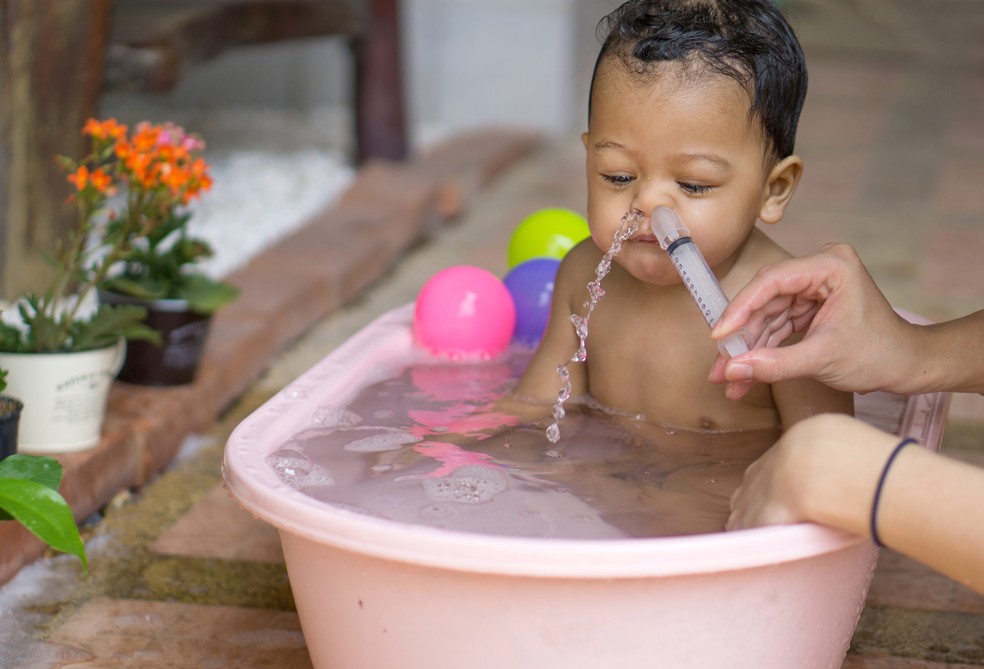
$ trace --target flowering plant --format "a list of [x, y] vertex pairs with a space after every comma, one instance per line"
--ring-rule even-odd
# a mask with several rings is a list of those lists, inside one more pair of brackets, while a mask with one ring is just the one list
[[[129, 136], [125, 127], [110, 119], [102, 122], [91, 120], [83, 130], [94, 140], [94, 156], [106, 155], [107, 161], [92, 161], [100, 167], [91, 172], [76, 172], [76, 179], [99, 179], [110, 187], [117, 183], [125, 188], [125, 207], [118, 215], [114, 212], [106, 228], [107, 239], [123, 238], [132, 231], [136, 233], [121, 256], [122, 271], [106, 277], [100, 287], [112, 292], [148, 300], [177, 299], [186, 301], [192, 311], [208, 314], [235, 298], [238, 291], [230, 285], [187, 270], [187, 266], [212, 255], [212, 250], [206, 242], [189, 236], [187, 226], [190, 216], [185, 207], [213, 185], [208, 166], [202, 155], [205, 145], [201, 138], [171, 123], [156, 125], [145, 122], [138, 124]], [[96, 205], [105, 206], [103, 198]]]
[[[37, 352], [80, 351], [111, 345], [121, 338], [159, 341], [159, 334], [142, 324], [147, 309], [131, 305], [101, 305], [91, 314], [85, 315], [86, 308], [92, 303], [94, 290], [108, 275], [110, 269], [125, 256], [139, 231], [132, 225], [116, 228], [112, 235], [98, 235], [95, 213], [114, 189], [112, 178], [102, 164], [111, 159], [105, 143], [97, 142], [93, 152], [77, 164], [62, 155], [57, 158], [71, 173], [68, 178], [77, 190], [69, 199], [78, 208], [78, 222], [64, 240], [58, 240], [49, 259], [54, 268], [54, 274], [44, 292], [27, 294], [16, 303], [19, 320], [5, 317], [0, 324], [0, 351], [23, 353]], [[126, 129], [113, 123], [100, 126], [100, 132], [115, 135]], [[96, 128], [91, 123], [86, 126], [87, 135]]]
[[212, 186], [209, 167], [201, 156], [205, 142], [174, 124], [138, 123], [132, 132], [114, 119], [88, 120], [81, 132], [91, 140], [91, 152], [77, 162], [63, 155], [58, 158], [75, 190], [70, 199], [77, 207], [79, 224], [64, 243], [58, 242], [52, 260], [56, 273], [44, 294], [28, 294], [18, 305], [21, 324], [0, 323], [0, 350], [23, 352], [36, 351], [83, 350], [105, 346], [121, 338], [159, 341], [159, 334], [142, 324], [147, 310], [140, 306], [101, 304], [91, 317], [83, 319], [81, 309], [96, 288], [146, 299], [178, 298], [187, 300], [192, 310], [208, 313], [237, 296], [235, 287], [184, 271], [183, 267], [212, 254], [207, 243], [188, 237], [186, 205]]

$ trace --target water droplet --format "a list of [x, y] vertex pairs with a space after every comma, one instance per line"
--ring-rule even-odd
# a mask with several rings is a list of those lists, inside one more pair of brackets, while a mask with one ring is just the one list
[[306, 399], [308, 395], [305, 388], [289, 386], [283, 390], [284, 397], [290, 400], [299, 400]]
[[560, 432], [559, 427], [557, 423], [553, 423], [546, 428], [546, 436], [549, 442], [555, 443], [559, 440], [560, 436]]

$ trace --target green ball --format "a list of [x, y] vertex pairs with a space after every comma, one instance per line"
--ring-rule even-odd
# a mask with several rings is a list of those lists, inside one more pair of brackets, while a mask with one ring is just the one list
[[524, 219], [516, 228], [510, 240], [508, 250], [508, 265], [510, 269], [530, 259], [541, 257], [561, 259], [573, 246], [590, 236], [589, 226], [585, 218], [576, 212], [562, 208], [546, 208], [533, 213]]

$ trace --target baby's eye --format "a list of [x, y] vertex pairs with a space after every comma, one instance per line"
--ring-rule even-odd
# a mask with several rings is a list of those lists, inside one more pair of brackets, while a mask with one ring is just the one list
[[617, 186], [623, 186], [627, 185], [633, 181], [634, 177], [622, 174], [601, 174], [602, 179], [608, 183]]
[[685, 191], [694, 195], [703, 195], [714, 189], [713, 186], [683, 182], [678, 182], [678, 185]]

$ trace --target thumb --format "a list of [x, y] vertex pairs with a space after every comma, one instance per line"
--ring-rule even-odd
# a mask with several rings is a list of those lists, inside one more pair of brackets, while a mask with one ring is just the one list
[[785, 347], [771, 347], [759, 348], [731, 359], [725, 365], [724, 374], [726, 381], [737, 382], [753, 380], [765, 383], [773, 383], [793, 378], [808, 377], [816, 377], [820, 370], [818, 349], [807, 340]]

